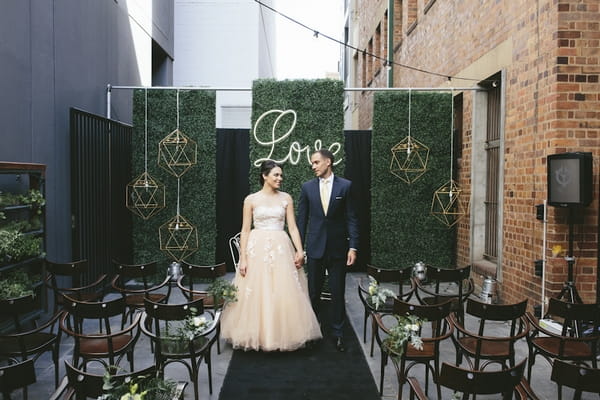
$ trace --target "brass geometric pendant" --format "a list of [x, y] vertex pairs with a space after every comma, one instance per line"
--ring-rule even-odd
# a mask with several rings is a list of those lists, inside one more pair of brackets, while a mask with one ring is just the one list
[[455, 181], [451, 180], [435, 191], [433, 198], [431, 209], [431, 214], [444, 224], [450, 227], [457, 223], [466, 213], [463, 199], [462, 198], [462, 191], [458, 186]]
[[196, 227], [179, 214], [177, 214], [170, 220], [159, 227], [159, 235], [160, 249], [168, 254], [175, 260], [179, 262], [183, 260], [198, 250], [198, 235]]
[[165, 207], [165, 186], [153, 178], [145, 171], [141, 175], [129, 182], [126, 188], [126, 206], [134, 213], [146, 220], [156, 214]]
[[410, 136], [408, 136], [391, 148], [392, 156], [390, 167], [390, 172], [405, 182], [409, 184], [416, 181], [427, 171], [427, 167], [429, 152], [429, 148], [422, 143]]
[[176, 129], [160, 141], [158, 153], [158, 165], [165, 169], [176, 177], [181, 177], [190, 168], [197, 163], [197, 146], [196, 142], [189, 138], [178, 129]]

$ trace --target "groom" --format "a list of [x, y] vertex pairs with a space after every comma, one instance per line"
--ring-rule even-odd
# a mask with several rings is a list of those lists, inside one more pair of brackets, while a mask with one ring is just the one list
[[311, 155], [311, 165], [316, 177], [302, 185], [298, 206], [297, 225], [306, 250], [309, 293], [313, 308], [317, 316], [321, 293], [325, 277], [325, 271], [327, 270], [329, 287], [332, 295], [331, 326], [337, 350], [341, 352], [345, 351], [343, 332], [345, 317], [345, 280], [346, 268], [355, 263], [359, 242], [358, 223], [351, 197], [351, 182], [333, 174], [334, 155], [328, 150], [320, 149]]

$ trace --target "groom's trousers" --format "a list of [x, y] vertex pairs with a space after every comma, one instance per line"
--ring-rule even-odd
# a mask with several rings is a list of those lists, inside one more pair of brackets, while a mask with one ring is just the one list
[[333, 337], [342, 337], [345, 320], [345, 292], [346, 258], [339, 258], [325, 257], [321, 259], [317, 259], [307, 258], [307, 264], [308, 284], [310, 300], [315, 313], [320, 320], [322, 324], [326, 321], [325, 316], [320, 314], [320, 299], [327, 271], [328, 284], [331, 294], [331, 303], [329, 317]]

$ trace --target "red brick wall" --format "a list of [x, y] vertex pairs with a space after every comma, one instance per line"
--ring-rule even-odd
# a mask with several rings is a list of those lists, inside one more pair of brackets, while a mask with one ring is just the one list
[[[574, 228], [575, 282], [585, 302], [595, 302], [598, 229], [598, 161], [600, 154], [600, 22], [599, 0], [517, 0], [497, 2], [434, 0], [394, 0], [396, 8], [402, 4], [403, 30], [395, 33], [394, 62], [448, 75], [454, 76], [475, 63], [499, 45], [508, 42], [512, 51], [509, 62], [500, 61], [494, 73], [504, 69], [506, 74], [505, 88], [503, 217], [502, 280], [498, 285], [502, 301], [509, 302], [528, 297], [531, 305], [540, 303], [541, 279], [534, 275], [534, 260], [542, 258], [543, 223], [535, 219], [535, 206], [547, 198], [546, 155], [567, 151], [591, 151], [594, 157], [594, 202], [580, 212]], [[552, 257], [552, 245], [568, 246], [567, 210], [549, 206], [547, 230], [547, 296], [557, 295], [566, 279], [567, 264], [562, 255]], [[394, 87], [474, 86], [488, 76], [473, 76], [474, 81], [454, 80], [450, 82], [444, 77], [394, 66]], [[470, 195], [473, 132], [472, 127], [473, 92], [465, 91], [463, 95], [463, 132], [459, 184]], [[357, 0], [361, 48], [365, 48], [383, 18], [388, 1]], [[468, 217], [459, 222], [457, 252], [459, 266], [470, 263], [470, 222]], [[372, 92], [365, 92], [359, 98], [359, 129], [370, 129], [372, 114]], [[373, 71], [375, 77], [365, 84], [376, 88], [386, 86], [386, 74]], [[407, 33], [410, 4], [417, 4], [416, 25]], [[382, 24], [382, 35], [388, 29]], [[396, 13], [388, 18], [396, 20]]]

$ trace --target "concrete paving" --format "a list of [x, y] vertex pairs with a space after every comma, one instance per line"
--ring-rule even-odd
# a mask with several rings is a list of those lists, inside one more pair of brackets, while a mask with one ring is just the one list
[[[368, 330], [366, 343], [363, 343], [363, 316], [364, 310], [357, 293], [357, 287], [360, 280], [365, 277], [365, 273], [348, 273], [347, 278], [346, 296], [348, 317], [358, 337], [377, 386], [379, 386], [380, 369], [379, 364], [381, 358], [376, 344], [373, 357], [369, 356], [370, 346], [370, 328]], [[199, 382], [200, 386], [200, 399], [207, 399], [214, 400], [218, 399], [221, 386], [223, 382], [232, 353], [232, 347], [221, 340], [221, 354], [217, 354], [215, 345], [212, 354], [213, 376], [213, 395], [209, 394], [206, 364], [201, 365]], [[29, 399], [47, 399], [54, 391], [54, 378], [53, 365], [49, 354], [44, 354], [36, 363], [37, 383], [29, 387]], [[547, 362], [539, 356], [534, 367], [531, 385], [540, 399], [557, 399], [557, 386], [550, 380], [550, 368]], [[135, 351], [135, 364], [136, 370], [153, 364], [153, 355], [150, 349], [149, 341], [142, 333]], [[384, 390], [382, 399], [397, 399], [398, 385], [394, 367], [390, 361], [385, 370]], [[64, 376], [64, 365], [63, 360], [70, 360], [72, 353], [73, 340], [63, 336], [60, 355], [60, 374]], [[177, 365], [171, 365], [165, 372], [166, 376], [178, 381], [189, 381], [187, 370]], [[442, 360], [454, 364], [455, 356], [455, 348], [449, 339], [442, 347]], [[527, 343], [523, 341], [517, 345], [517, 362], [527, 357]], [[410, 375], [415, 376], [424, 384], [424, 370], [416, 367], [412, 371]], [[177, 289], [172, 291], [171, 303], [183, 302], [183, 298]], [[193, 399], [193, 389], [191, 384], [187, 386], [185, 399]], [[568, 399], [572, 397], [570, 389], [563, 388], [564, 399]], [[583, 399], [597, 399], [598, 395], [584, 394]], [[408, 398], [408, 385], [404, 385], [403, 397]], [[452, 394], [444, 391], [443, 398], [448, 399], [452, 398]], [[17, 391], [12, 398], [21, 399], [21, 391]], [[429, 396], [436, 397], [432, 386]], [[498, 324], [498, 330], [506, 328]], [[484, 396], [477, 396], [482, 399], [491, 398]]]

